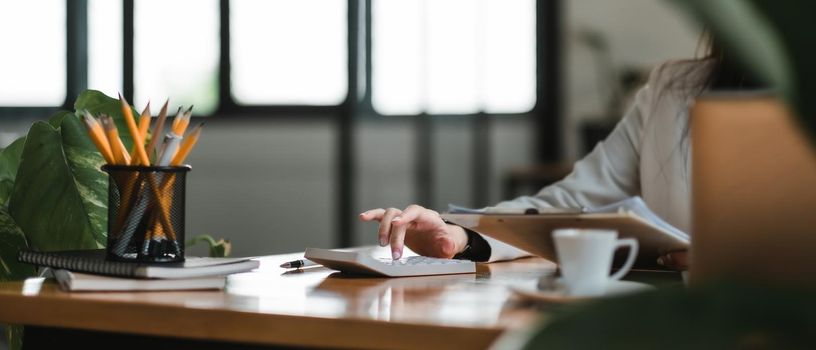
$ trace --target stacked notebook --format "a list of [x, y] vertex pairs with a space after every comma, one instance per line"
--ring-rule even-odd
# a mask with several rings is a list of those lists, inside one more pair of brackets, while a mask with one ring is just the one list
[[102, 291], [218, 289], [225, 288], [227, 275], [253, 270], [259, 266], [259, 262], [248, 258], [222, 258], [188, 257], [184, 262], [174, 263], [150, 264], [110, 261], [106, 259], [106, 250], [93, 250], [64, 251], [54, 252], [21, 251], [17, 257], [20, 262], [27, 263], [54, 269], [54, 274], [61, 287], [69, 291]]

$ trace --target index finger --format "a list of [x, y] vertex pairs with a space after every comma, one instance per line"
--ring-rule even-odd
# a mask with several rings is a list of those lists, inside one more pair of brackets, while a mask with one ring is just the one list
[[374, 209], [366, 211], [360, 214], [359, 215], [360, 219], [364, 221], [381, 220], [384, 215], [386, 211], [385, 209], [381, 208], [376, 208], [378, 209]]

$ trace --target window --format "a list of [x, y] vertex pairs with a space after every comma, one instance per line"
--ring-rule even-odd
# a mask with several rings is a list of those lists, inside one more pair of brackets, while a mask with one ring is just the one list
[[101, 91], [107, 95], [115, 97], [118, 93], [122, 92], [123, 84], [123, 42], [122, 1], [100, 0], [88, 0], [88, 88]]
[[218, 106], [219, 26], [219, 5], [217, 0], [140, 0], [134, 2], [134, 101], [141, 109], [150, 99], [157, 110], [167, 97], [171, 97], [171, 106], [194, 105], [196, 114], [206, 115], [212, 113]]
[[66, 68], [66, 0], [29, 0], [25, 1], [0, 1], [0, 47], [4, 48], [0, 59], [0, 106], [59, 106], [63, 104], [67, 95]]
[[230, 27], [231, 87], [233, 97], [237, 103], [247, 105], [291, 104], [296, 105], [338, 105], [347, 97], [347, 2], [336, 0], [231, 0], [230, 5]]
[[529, 111], [535, 105], [535, 0], [372, 0], [372, 105], [381, 114], [416, 114], [422, 112], [437, 114], [466, 114], [482, 111], [490, 113], [517, 113]]

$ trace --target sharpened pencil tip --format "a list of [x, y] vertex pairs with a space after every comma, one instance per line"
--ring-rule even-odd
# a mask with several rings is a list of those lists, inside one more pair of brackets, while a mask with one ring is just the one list
[[194, 106], [195, 105], [191, 105], [186, 111], [185, 113], [190, 113], [192, 110]]

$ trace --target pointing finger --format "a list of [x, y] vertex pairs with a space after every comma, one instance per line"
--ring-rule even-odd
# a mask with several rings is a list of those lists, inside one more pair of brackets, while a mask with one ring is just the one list
[[378, 241], [381, 246], [386, 246], [391, 239], [390, 234], [392, 230], [392, 219], [397, 215], [401, 214], [401, 210], [394, 208], [390, 208], [385, 211], [380, 220], [380, 223], [378, 233]]
[[370, 221], [377, 220], [377, 221], [381, 220], [383, 216], [385, 213], [385, 209], [379, 208], [375, 209], [374, 209], [366, 211], [360, 214], [359, 213], [359, 218], [363, 221]]
[[397, 226], [392, 226], [392, 231], [390, 235], [390, 242], [392, 254], [392, 258], [395, 260], [400, 259], [403, 253], [404, 241], [406, 233], [407, 227], [404, 225]]

